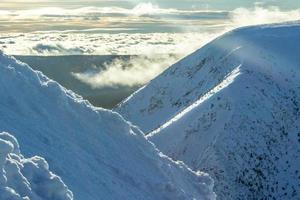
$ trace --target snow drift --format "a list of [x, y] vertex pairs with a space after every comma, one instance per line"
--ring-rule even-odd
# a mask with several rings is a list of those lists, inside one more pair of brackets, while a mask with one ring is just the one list
[[[59, 175], [74, 194], [74, 199], [94, 200], [99, 199], [128, 199], [132, 200], [171, 199], [214, 199], [215, 195], [212, 191], [213, 181], [207, 174], [199, 172], [193, 172], [181, 162], [174, 162], [156, 149], [144, 136], [142, 132], [128, 123], [117, 113], [94, 107], [72, 92], [65, 89], [55, 82], [50, 80], [39, 72], [35, 72], [28, 66], [8, 56], [0, 54], [0, 131], [6, 131], [12, 133], [19, 140], [24, 156], [40, 155], [45, 158], [49, 163], [51, 171]], [[48, 189], [49, 183], [39, 180], [45, 176], [49, 178], [48, 167], [45, 161], [40, 158], [34, 158], [27, 160], [19, 159], [17, 155], [12, 158], [21, 161], [17, 164], [24, 173], [24, 177], [29, 179], [30, 187], [35, 187], [38, 192], [48, 196], [39, 196], [43, 199], [61, 199], [60, 196], [54, 198]], [[10, 159], [14, 142], [10, 143], [1, 140], [1, 167], [6, 160], [6, 165], [14, 161]], [[70, 192], [62, 191], [55, 185], [60, 195], [72, 197]], [[11, 187], [19, 194], [26, 190]], [[38, 168], [36, 173], [29, 168]], [[62, 182], [54, 182], [62, 186]], [[7, 179], [10, 180], [17, 181], [17, 179]], [[1, 186], [3, 185], [3, 176]]]
[[0, 133], [0, 200], [22, 200], [24, 199], [39, 200], [43, 199], [48, 200], [69, 200], [73, 199], [73, 194], [62, 181], [59, 177], [50, 172], [48, 164], [43, 158], [37, 156], [30, 158], [24, 158], [20, 151], [18, 143], [16, 139], [11, 135], [7, 133]]
[[230, 32], [218, 38], [184, 59], [173, 65], [158, 77], [142, 88], [122, 103], [116, 109], [127, 119], [148, 133], [148, 138], [154, 142], [160, 150], [176, 160], [182, 160], [194, 170], [202, 170], [209, 173], [215, 179], [215, 190], [219, 199], [295, 199], [300, 198], [300, 106], [300, 22], [282, 24], [266, 25], [242, 28]]

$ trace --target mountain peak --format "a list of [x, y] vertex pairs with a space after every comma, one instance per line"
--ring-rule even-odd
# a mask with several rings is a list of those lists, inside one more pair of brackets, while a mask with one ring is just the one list
[[300, 26], [299, 22], [256, 26], [241, 28], [229, 32], [211, 42], [172, 66], [163, 73], [116, 108], [123, 116], [148, 134], [148, 138], [161, 150], [175, 160], [182, 160], [194, 170], [201, 170], [210, 173], [215, 181], [215, 190], [219, 199], [292, 199], [299, 196], [299, 185], [300, 181], [297, 168], [300, 163], [299, 149], [300, 108], [300, 61], [299, 57], [300, 47]]

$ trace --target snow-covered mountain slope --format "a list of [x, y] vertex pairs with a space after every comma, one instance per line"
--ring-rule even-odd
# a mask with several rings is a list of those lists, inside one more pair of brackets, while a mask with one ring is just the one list
[[[144, 200], [157, 199], [214, 199], [215, 195], [212, 191], [213, 181], [208, 175], [200, 172], [194, 172], [189, 169], [181, 162], [174, 162], [162, 154], [144, 137], [143, 133], [125, 121], [119, 114], [102, 109], [95, 108], [70, 91], [63, 88], [57, 83], [49, 79], [40, 73], [34, 71], [25, 64], [21, 63], [10, 57], [0, 54], [0, 131], [6, 131], [13, 134], [18, 140], [25, 156], [39, 155], [43, 157], [49, 162], [50, 170], [59, 175], [73, 193], [75, 199], [85, 200], [112, 199]], [[36, 182], [37, 188], [42, 183]], [[43, 165], [43, 161], [37, 161]]]
[[45, 199], [46, 200], [69, 200], [73, 199], [73, 194], [62, 181], [59, 177], [50, 172], [48, 164], [43, 158], [37, 156], [30, 158], [25, 158], [20, 152], [19, 145], [16, 139], [11, 135], [7, 133], [0, 133], [0, 200], [25, 200], [23, 199], [39, 200]]
[[210, 43], [191, 55], [171, 67], [156, 79], [128, 99], [116, 109], [146, 131], [158, 128], [147, 135], [154, 142], [160, 150], [176, 160], [182, 160], [194, 170], [202, 170], [209, 173], [215, 180], [215, 190], [219, 199], [300, 199], [300, 55], [300, 23], [295, 23], [280, 24], [241, 28], [228, 33]]

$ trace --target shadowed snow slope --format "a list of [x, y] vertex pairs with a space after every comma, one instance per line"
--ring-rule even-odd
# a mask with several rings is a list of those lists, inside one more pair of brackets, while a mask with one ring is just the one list
[[213, 41], [191, 55], [172, 66], [162, 74], [130, 97], [116, 108], [126, 118], [148, 133], [148, 138], [154, 142], [160, 150], [176, 160], [182, 160], [194, 170], [202, 170], [209, 173], [215, 180], [215, 191], [220, 199], [300, 199], [300, 56], [300, 23], [287, 23], [241, 28], [228, 33]]
[[[0, 59], [0, 131], [6, 131], [11, 133], [18, 139], [25, 156], [42, 155], [50, 163], [50, 169], [60, 176], [74, 194], [74, 199], [88, 200], [107, 199], [128, 199], [132, 200], [169, 199], [215, 199], [212, 190], [213, 181], [208, 175], [200, 172], [196, 173], [190, 170], [181, 162], [174, 162], [159, 152], [143, 135], [141, 131], [127, 123], [119, 114], [109, 111], [95, 108], [73, 93], [64, 89], [60, 85], [12, 58], [1, 54]], [[4, 159], [9, 151], [6, 151], [6, 155], [0, 155]], [[11, 145], [4, 142], [9, 149]], [[39, 181], [35, 185], [40, 186]], [[43, 160], [39, 163], [45, 164]]]

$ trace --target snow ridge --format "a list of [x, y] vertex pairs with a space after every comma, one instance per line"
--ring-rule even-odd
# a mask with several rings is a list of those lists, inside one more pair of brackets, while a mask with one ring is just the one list
[[[200, 172], [194, 172], [181, 162], [175, 162], [161, 153], [147, 140], [139, 129], [126, 121], [117, 113], [94, 107], [72, 92], [67, 90], [55, 82], [49, 79], [39, 72], [34, 71], [27, 65], [18, 61], [11, 57], [1, 54], [0, 59], [0, 131], [6, 131], [12, 133], [18, 140], [22, 147], [22, 151], [25, 156], [41, 155], [48, 161], [52, 171], [59, 175], [73, 193], [75, 199], [93, 200], [98, 199], [124, 199], [139, 200], [170, 199], [175, 200], [179, 199], [190, 200], [215, 199], [216, 197], [213, 191], [213, 181], [208, 174]], [[39, 164], [46, 165], [42, 159], [33, 160]], [[8, 151], [2, 158], [7, 158]], [[41, 197], [46, 200], [49, 197]]]
[[204, 102], [207, 101], [214, 95], [232, 83], [236, 77], [240, 74], [240, 68], [241, 64], [226, 76], [224, 80], [213, 88], [208, 92], [206, 93], [191, 105], [186, 108], [174, 117], [169, 121], [164, 124], [157, 129], [153, 131], [147, 135], [148, 138], [153, 137], [155, 134], [160, 132], [161, 130], [166, 128], [182, 118], [183, 117], [188, 113]]
[[[148, 134], [148, 138], [163, 152], [175, 160], [181, 160], [194, 170], [199, 170], [207, 172], [212, 176], [215, 182], [215, 190], [219, 199], [300, 199], [300, 174], [299, 170], [300, 162], [300, 61], [299, 57], [300, 47], [300, 22], [289, 23], [257, 26], [241, 28], [228, 32], [172, 66], [142, 89], [116, 108], [123, 116]], [[236, 68], [239, 65], [238, 72], [226, 87], [218, 88], [218, 84], [223, 82], [228, 74]]]

